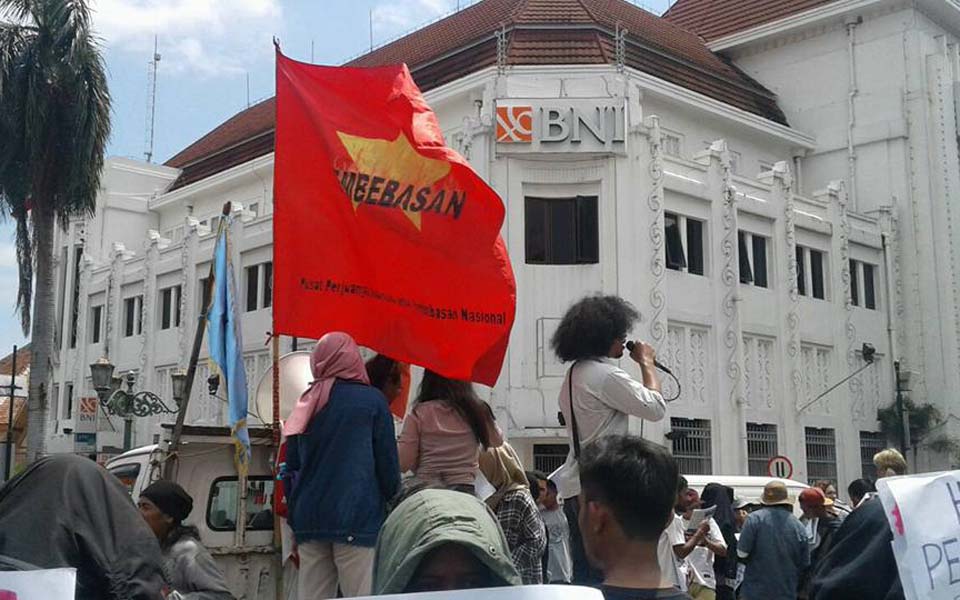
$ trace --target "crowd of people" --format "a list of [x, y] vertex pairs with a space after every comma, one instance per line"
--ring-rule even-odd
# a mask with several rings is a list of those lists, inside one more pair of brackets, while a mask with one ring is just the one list
[[[572, 446], [564, 465], [550, 475], [526, 469], [516, 451], [506, 442], [492, 411], [469, 384], [427, 370], [398, 436], [388, 403], [400, 384], [398, 363], [382, 356], [364, 364], [357, 344], [347, 333], [329, 333], [318, 341], [310, 356], [313, 380], [284, 424], [285, 458], [280, 474], [299, 559], [298, 598], [311, 599], [538, 584], [577, 584], [599, 588], [607, 600], [849, 599], [902, 598], [882, 507], [869, 480], [857, 480], [848, 487], [849, 503], [841, 502], [831, 481], [802, 490], [797, 500], [802, 517], [794, 516], [794, 502], [782, 480], [768, 482], [760, 499], [740, 499], [733, 488], [716, 481], [699, 490], [690, 486], [666, 448], [628, 434], [629, 416], [659, 421], [666, 413], [650, 345], [633, 343], [628, 354], [640, 367], [640, 381], [617, 366], [639, 314], [629, 303], [615, 296], [591, 296], [570, 307], [550, 343], [560, 360], [571, 363], [557, 401]], [[140, 493], [139, 516], [118, 481], [87, 459], [62, 457], [40, 460], [0, 490], [0, 568], [77, 566], [79, 598], [155, 598], [180, 596], [193, 600], [220, 600], [232, 597], [196, 529], [184, 524], [192, 509], [193, 499], [175, 483], [160, 480]], [[880, 476], [906, 473], [906, 461], [893, 449], [876, 456]], [[54, 524], [38, 535], [27, 524], [39, 518]]]

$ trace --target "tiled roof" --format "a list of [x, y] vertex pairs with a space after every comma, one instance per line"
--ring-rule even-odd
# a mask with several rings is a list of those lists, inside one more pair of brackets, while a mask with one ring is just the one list
[[[29, 370], [32, 354], [30, 344], [17, 349], [17, 371], [16, 375], [22, 375]], [[12, 353], [0, 359], [0, 375], [12, 375]], [[0, 382], [4, 386], [10, 382]]]
[[[347, 63], [351, 66], [374, 66], [406, 62], [422, 91], [432, 89], [497, 63], [497, 31], [506, 32], [506, 61], [510, 65], [612, 64], [615, 60], [614, 32], [619, 26], [627, 30], [626, 65], [778, 123], [787, 123], [774, 95], [728, 62], [710, 51], [696, 34], [622, 0], [483, 0]], [[184, 170], [173, 187], [177, 188], [268, 153], [273, 150], [274, 102], [272, 98], [237, 114], [165, 163]]]
[[[23, 428], [24, 413], [26, 412], [26, 399], [15, 398], [14, 407], [14, 431]], [[9, 398], [0, 398], [0, 433], [6, 434], [7, 426], [9, 420]], [[6, 440], [0, 440], [1, 442]]]
[[705, 40], [710, 41], [780, 19], [829, 3], [834, 0], [678, 0], [664, 13], [663, 18], [701, 36]]

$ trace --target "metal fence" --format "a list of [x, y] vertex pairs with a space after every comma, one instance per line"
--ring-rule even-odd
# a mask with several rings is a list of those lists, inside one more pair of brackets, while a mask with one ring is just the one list
[[770, 459], [778, 454], [778, 442], [776, 425], [771, 424], [747, 423], [746, 427], [747, 439], [748, 469], [748, 474], [752, 476], [768, 476], [768, 463]]
[[873, 456], [885, 448], [887, 444], [884, 434], [879, 432], [872, 432], [863, 431], [859, 432], [860, 440], [861, 472], [863, 478], [873, 481], [877, 481], [877, 472], [873, 460]]
[[837, 469], [835, 431], [831, 428], [817, 428], [807, 427], [805, 430], [808, 482], [811, 486], [821, 480], [827, 480], [837, 486]]
[[535, 444], [533, 448], [533, 455], [534, 469], [548, 475], [564, 464], [569, 451], [569, 444]]
[[676, 418], [671, 418], [671, 429], [672, 453], [678, 463], [681, 474], [712, 474], [712, 456], [710, 420]]

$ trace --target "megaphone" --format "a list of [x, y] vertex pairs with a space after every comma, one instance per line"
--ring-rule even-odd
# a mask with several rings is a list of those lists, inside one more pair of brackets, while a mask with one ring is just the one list
[[[283, 355], [279, 359], [280, 420], [286, 420], [300, 397], [309, 385], [313, 378], [310, 366], [310, 351], [297, 351]], [[264, 425], [272, 425], [273, 419], [273, 367], [271, 366], [261, 377], [256, 387], [254, 407], [252, 422], [257, 420]]]

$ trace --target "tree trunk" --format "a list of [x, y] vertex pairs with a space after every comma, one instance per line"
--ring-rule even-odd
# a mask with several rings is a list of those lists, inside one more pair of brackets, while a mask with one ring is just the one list
[[32, 214], [35, 260], [35, 286], [31, 338], [31, 350], [32, 354], [29, 377], [27, 449], [27, 462], [31, 463], [45, 455], [53, 354], [57, 350], [54, 346], [55, 295], [54, 260], [53, 248], [56, 219], [53, 210], [43, 210], [35, 205]]

